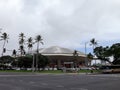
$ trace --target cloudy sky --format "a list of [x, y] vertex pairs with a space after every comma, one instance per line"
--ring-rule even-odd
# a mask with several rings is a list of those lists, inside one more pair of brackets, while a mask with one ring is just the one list
[[[3, 29], [2, 32], [7, 32], [9, 35], [9, 42], [6, 47], [10, 50], [14, 49], [18, 49], [18, 37], [21, 32], [25, 33], [26, 39], [31, 36], [34, 38], [35, 36], [39, 34], [42, 36], [44, 44], [42, 47], [59, 46], [75, 49], [78, 49], [84, 52], [84, 43], [90, 41], [90, 39], [95, 38], [99, 43], [99, 45], [109, 45], [120, 41], [120, 0], [0, 0], [0, 27]], [[2, 40], [0, 43], [0, 47], [2, 47]], [[90, 48], [89, 45], [88, 48]]]

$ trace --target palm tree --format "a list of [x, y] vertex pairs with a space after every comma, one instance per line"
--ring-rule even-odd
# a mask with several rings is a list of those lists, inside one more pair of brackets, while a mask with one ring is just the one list
[[91, 63], [90, 63], [93, 58], [93, 56], [90, 52], [88, 55], [87, 53], [87, 57], [89, 61], [89, 65], [91, 65]]
[[20, 33], [19, 36], [19, 49], [21, 53], [21, 56], [24, 55], [25, 50], [24, 49], [25, 38], [24, 33]]
[[73, 53], [74, 61], [74, 65], [77, 72], [77, 67], [78, 63], [77, 63], [78, 51], [76, 50], [75, 49]]
[[97, 44], [97, 40], [96, 42], [95, 38], [94, 38], [90, 40], [91, 45], [93, 45], [93, 52], [95, 47]]
[[35, 41], [37, 44], [37, 49], [36, 62], [36, 69], [37, 71], [38, 64], [38, 60], [39, 48], [40, 43], [43, 44], [42, 40], [43, 40], [41, 37], [41, 35], [37, 35], [35, 39]]
[[28, 37], [27, 43], [28, 41], [27, 45], [28, 43], [28, 52], [29, 54], [32, 50], [33, 44], [33, 40], [31, 36], [29, 39]]
[[5, 31], [3, 34], [2, 32], [1, 40], [5, 41], [3, 43], [2, 51], [3, 50], [1, 55], [3, 56], [4, 55], [2, 54], [6, 52], [6, 48], [5, 47], [7, 41], [8, 43], [9, 36]]
[[43, 44], [42, 40], [43, 40], [41, 37], [41, 35], [37, 35], [35, 39], [35, 41], [37, 44], [37, 53], [39, 53], [39, 45], [40, 43]]
[[17, 51], [14, 49], [12, 53], [12, 55], [16, 57]]
[[23, 45], [25, 41], [25, 37], [24, 33], [20, 33], [19, 36], [19, 44]]
[[[90, 42], [92, 44], [89, 44], [93, 46], [93, 52], [94, 54], [94, 48], [95, 48], [97, 44], [97, 40], [96, 42], [95, 38], [91, 39]], [[95, 61], [95, 66], [96, 64], [96, 59]], [[95, 55], [93, 55], [93, 56], [94, 56]]]

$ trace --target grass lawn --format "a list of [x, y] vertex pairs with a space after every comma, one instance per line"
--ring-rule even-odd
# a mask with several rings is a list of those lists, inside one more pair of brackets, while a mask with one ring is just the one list
[[0, 70], [0, 72], [31, 72], [33, 71], [27, 70]]
[[[41, 71], [35, 71], [38, 73], [49, 73], [56, 74], [60, 74], [65, 73], [61, 70], [45, 70]], [[31, 73], [33, 71], [29, 70], [0, 70], [0, 72], [18, 72]], [[91, 71], [89, 70], [79, 70], [78, 73], [91, 73]], [[93, 73], [99, 73], [101, 71], [99, 70], [93, 70]], [[74, 73], [72, 72], [68, 71], [70, 72], [65, 72], [68, 73]]]
[[57, 74], [62, 73], [63, 73], [62, 70], [45, 70], [41, 71], [37, 71], [40, 73], [57, 73], [55, 74], [59, 73]]

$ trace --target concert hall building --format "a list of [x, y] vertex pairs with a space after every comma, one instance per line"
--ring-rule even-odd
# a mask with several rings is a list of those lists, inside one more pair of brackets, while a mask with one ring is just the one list
[[39, 54], [40, 53], [45, 56], [47, 56], [50, 62], [49, 66], [53, 68], [56, 67], [59, 69], [65, 66], [66, 64], [66, 67], [72, 67], [74, 64], [75, 61], [77, 63], [77, 67], [84, 66], [85, 64], [85, 59], [86, 55], [83, 53], [79, 51], [77, 51], [77, 55], [75, 56], [74, 54], [75, 50], [72, 50], [70, 49], [57, 46], [53, 46], [51, 47], [46, 48], [42, 48], [39, 50]]

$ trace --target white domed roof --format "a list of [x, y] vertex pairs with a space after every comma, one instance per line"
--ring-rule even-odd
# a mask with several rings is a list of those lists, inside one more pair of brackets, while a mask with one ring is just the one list
[[[60, 55], [69, 56], [73, 56], [74, 50], [72, 50], [70, 49], [57, 46], [51, 46], [53, 47], [46, 48], [42, 48], [39, 50], [39, 54], [40, 53], [44, 55]], [[77, 51], [79, 57], [80, 56], [85, 56], [85, 54], [79, 51]]]

